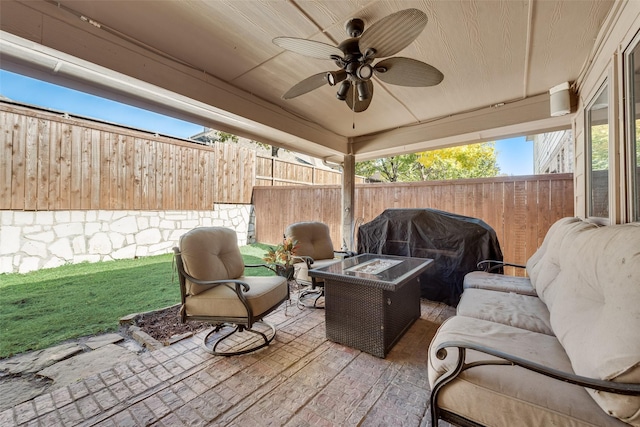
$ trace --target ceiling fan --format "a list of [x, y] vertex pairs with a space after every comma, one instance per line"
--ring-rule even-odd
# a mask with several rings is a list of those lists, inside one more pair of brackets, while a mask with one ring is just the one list
[[[405, 9], [387, 16], [373, 24], [365, 32], [363, 20], [356, 18], [350, 19], [345, 26], [349, 38], [340, 43], [337, 47], [326, 43], [311, 40], [289, 37], [278, 37], [272, 40], [274, 44], [289, 51], [314, 58], [333, 60], [339, 69], [335, 71], [322, 72], [309, 77], [296, 84], [283, 95], [282, 99], [291, 99], [316, 89], [327, 83], [331, 86], [338, 85], [337, 98], [344, 101], [353, 112], [364, 112], [371, 103], [374, 87], [371, 78], [374, 76], [383, 82], [396, 85], [414, 87], [425, 87], [439, 84], [444, 78], [443, 74], [435, 67], [414, 59], [401, 57], [391, 57], [414, 41], [427, 25], [427, 15], [418, 9]], [[373, 61], [379, 58], [388, 58], [374, 64]]]

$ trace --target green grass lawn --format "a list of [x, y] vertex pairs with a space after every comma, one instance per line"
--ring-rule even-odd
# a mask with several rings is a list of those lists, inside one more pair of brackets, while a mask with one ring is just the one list
[[[23, 274], [0, 274], [0, 359], [27, 351], [45, 348], [70, 339], [118, 330], [120, 318], [129, 314], [164, 308], [181, 302], [177, 275], [174, 271], [172, 254], [158, 256], [96, 263], [86, 263], [70, 265]], [[240, 247], [246, 264], [261, 264], [263, 255], [270, 246], [256, 244]], [[267, 268], [251, 268], [245, 270], [245, 275], [273, 275]]]

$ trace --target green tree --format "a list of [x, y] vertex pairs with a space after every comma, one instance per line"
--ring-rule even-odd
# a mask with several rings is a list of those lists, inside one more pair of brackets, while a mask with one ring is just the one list
[[497, 154], [495, 148], [495, 142], [489, 142], [487, 143], [475, 144], [428, 151], [419, 153], [417, 161], [421, 164], [424, 169], [424, 180], [438, 180], [457, 179], [498, 176], [500, 169], [497, 162]]
[[220, 131], [215, 131], [217, 141], [222, 142], [231, 142], [236, 143], [239, 141], [238, 136], [228, 133]]
[[378, 176], [382, 181], [389, 182], [402, 182], [417, 181], [421, 180], [421, 172], [422, 166], [417, 161], [418, 157], [416, 153], [412, 154], [401, 155], [366, 161], [356, 163], [356, 174], [370, 178]]
[[402, 182], [487, 177], [499, 175], [500, 170], [497, 164], [497, 155], [494, 142], [490, 142], [410, 154], [395, 156], [356, 163], [356, 174], [367, 177], [377, 177], [385, 182]]
[[597, 171], [604, 170], [608, 170], [609, 166], [609, 128], [608, 124], [601, 124], [599, 125], [595, 125], [591, 127], [591, 150], [592, 170]]

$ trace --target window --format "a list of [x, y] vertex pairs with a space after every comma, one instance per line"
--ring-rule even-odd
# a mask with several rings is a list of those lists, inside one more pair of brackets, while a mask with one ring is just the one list
[[588, 128], [588, 164], [589, 206], [588, 215], [592, 217], [609, 218], [609, 113], [608, 90], [607, 84], [605, 83], [587, 109], [587, 116], [586, 121]]
[[626, 79], [627, 85], [628, 114], [627, 119], [629, 131], [628, 134], [628, 160], [629, 186], [630, 190], [629, 199], [631, 211], [630, 216], [631, 221], [640, 221], [640, 104], [640, 41], [637, 41], [634, 48], [627, 55], [627, 72]]

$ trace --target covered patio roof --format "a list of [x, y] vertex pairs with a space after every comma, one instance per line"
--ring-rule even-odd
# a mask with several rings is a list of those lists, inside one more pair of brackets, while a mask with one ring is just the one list
[[[601, 0], [559, 1], [523, 0], [499, 1], [470, 0], [466, 1], [300, 1], [177, 1], [3, 0], [0, 6], [0, 67], [6, 69], [125, 102], [207, 126], [338, 163], [351, 154], [357, 161], [434, 148], [477, 142], [571, 127], [570, 116], [550, 117], [548, 89], [566, 81], [578, 88], [598, 47], [599, 33], [607, 29], [608, 15], [619, 3]], [[354, 17], [362, 18], [366, 29], [391, 13], [410, 8], [420, 9], [429, 21], [416, 40], [395, 55], [420, 60], [437, 68], [445, 75], [441, 84], [429, 87], [405, 87], [385, 83], [373, 76], [374, 97], [368, 110], [354, 114], [345, 103], [336, 99], [336, 88], [327, 85], [287, 101], [281, 96], [296, 83], [312, 75], [337, 68], [333, 61], [310, 58], [285, 50], [271, 42], [278, 35], [318, 41], [335, 46], [346, 39], [345, 22]]]

